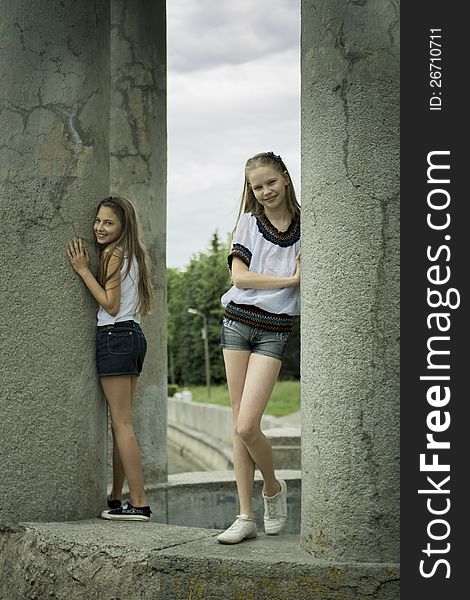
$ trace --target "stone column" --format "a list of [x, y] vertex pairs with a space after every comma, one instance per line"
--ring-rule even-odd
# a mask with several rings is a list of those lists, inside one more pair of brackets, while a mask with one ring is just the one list
[[399, 44], [398, 40], [399, 2], [386, 0], [346, 2], [303, 0], [302, 5], [302, 363], [303, 398], [302, 403], [302, 547], [319, 558], [344, 562], [397, 562], [399, 554], [399, 136]]
[[151, 259], [156, 295], [156, 302], [153, 314], [143, 320], [143, 328], [148, 340], [148, 352], [140, 379], [135, 409], [135, 426], [141, 450], [146, 483], [167, 481], [167, 359], [166, 336], [166, 24], [164, 0], [112, 0], [111, 73], [111, 104], [110, 165], [111, 191], [126, 197], [133, 202], [138, 213]]
[[105, 408], [95, 371], [94, 346], [96, 304], [70, 265], [66, 253], [66, 242], [76, 234], [85, 238], [95, 266], [92, 229], [97, 201], [108, 192], [109, 183], [109, 3], [105, 0], [91, 3], [53, 0], [0, 0], [0, 40], [0, 224], [1, 234], [0, 257], [0, 332], [1, 356], [0, 443], [1, 465], [0, 486], [0, 521], [56, 521], [89, 518], [100, 514], [105, 496]]

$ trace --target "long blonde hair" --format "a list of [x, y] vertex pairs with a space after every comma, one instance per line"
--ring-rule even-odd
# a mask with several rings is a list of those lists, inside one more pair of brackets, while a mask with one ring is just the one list
[[249, 171], [262, 166], [270, 166], [283, 175], [287, 177], [289, 183], [286, 187], [286, 200], [288, 209], [293, 220], [300, 214], [300, 206], [297, 200], [292, 180], [286, 166], [281, 157], [276, 155], [272, 152], [264, 152], [255, 155], [247, 160], [245, 167], [245, 173], [244, 184], [237, 221], [243, 213], [251, 213], [258, 215], [264, 213], [264, 207], [257, 202], [248, 180], [248, 173]]
[[[124, 277], [128, 275], [135, 256], [139, 270], [138, 292], [139, 300], [138, 310], [142, 316], [150, 313], [154, 299], [154, 291], [150, 274], [150, 263], [147, 250], [140, 234], [139, 222], [134, 208], [130, 201], [118, 196], [109, 196], [100, 202], [97, 208], [97, 213], [102, 206], [110, 208], [115, 214], [123, 228], [118, 239], [104, 248], [100, 248], [100, 257], [97, 272], [97, 280], [102, 287], [122, 268], [125, 256], [128, 260]], [[120, 262], [113, 272], [107, 275], [109, 262], [116, 247], [120, 250]]]

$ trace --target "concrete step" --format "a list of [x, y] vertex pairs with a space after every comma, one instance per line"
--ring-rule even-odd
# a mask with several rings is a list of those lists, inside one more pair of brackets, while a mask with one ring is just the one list
[[332, 564], [316, 559], [302, 550], [298, 535], [267, 536], [261, 533], [258, 538], [233, 546], [219, 545], [215, 539], [219, 531], [149, 523], [110, 522], [94, 519], [86, 521], [63, 523], [27, 523], [20, 526], [0, 528], [0, 598], [7, 600], [119, 600], [366, 600], [394, 600], [398, 598], [398, 566], [389, 564]]

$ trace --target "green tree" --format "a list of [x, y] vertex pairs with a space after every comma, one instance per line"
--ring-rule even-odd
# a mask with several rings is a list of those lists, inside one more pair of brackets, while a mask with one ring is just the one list
[[202, 328], [202, 319], [196, 315], [188, 314], [187, 309], [191, 307], [203, 313], [207, 320], [209, 350], [212, 382], [217, 383], [223, 382], [225, 377], [222, 357], [219, 345], [220, 326], [223, 309], [220, 303], [220, 298], [230, 285], [230, 276], [227, 264], [228, 245], [221, 242], [216, 231], [212, 236], [208, 251], [193, 256], [184, 273], [170, 268], [168, 275], [169, 371], [170, 380], [182, 385], [205, 384], [205, 369], [204, 346], [201, 334]]
[[181, 324], [181, 315], [184, 309], [184, 300], [183, 296], [184, 284], [184, 273], [175, 268], [169, 268], [167, 271], [167, 301], [168, 323], [168, 374], [170, 383], [177, 383], [180, 379], [179, 368], [176, 359], [176, 350], [179, 344], [179, 338], [178, 331]]

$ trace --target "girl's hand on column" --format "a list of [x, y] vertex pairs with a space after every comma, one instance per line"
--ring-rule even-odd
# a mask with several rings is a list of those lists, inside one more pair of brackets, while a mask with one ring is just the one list
[[89, 257], [88, 252], [81, 238], [73, 238], [73, 240], [69, 241], [67, 252], [70, 262], [73, 268], [79, 275], [83, 275], [85, 273], [89, 271]]
[[300, 262], [301, 252], [300, 249], [295, 259], [296, 261], [296, 267], [295, 272], [293, 276], [295, 282], [295, 286], [300, 284], [301, 276], [301, 267]]

